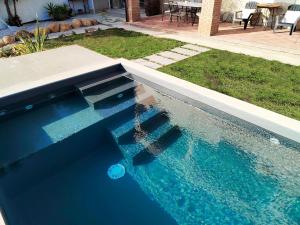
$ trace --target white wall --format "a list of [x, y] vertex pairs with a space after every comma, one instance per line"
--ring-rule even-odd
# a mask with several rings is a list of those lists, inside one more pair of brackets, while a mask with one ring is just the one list
[[[50, 2], [58, 4], [62, 4], [64, 3], [68, 4], [68, 0], [19, 0], [17, 3], [17, 11], [23, 23], [29, 22], [35, 20], [36, 18], [36, 13], [37, 13], [40, 20], [43, 20], [48, 19], [47, 11], [45, 10], [45, 6]], [[2, 0], [0, 0], [0, 18], [6, 20], [7, 18], [7, 13], [5, 7], [5, 6]], [[81, 1], [77, 1], [76, 3], [75, 1], [75, 8], [76, 10], [80, 8], [82, 8], [83, 9]], [[93, 5], [92, 0], [89, 0], [89, 6], [92, 7]], [[13, 11], [13, 6], [11, 6], [11, 10]], [[1, 27], [1, 22], [0, 24], [0, 29]], [[103, 0], [106, 1], [108, 0]]]
[[[37, 13], [40, 20], [48, 19], [47, 10], [46, 12], [45, 7], [49, 2], [62, 4], [63, 3], [68, 3], [68, 1], [66, 0], [21, 0], [17, 2], [17, 11], [23, 23], [29, 22], [32, 21], [36, 19], [36, 15]], [[7, 13], [5, 9], [5, 5], [4, 5], [3, 1], [0, 1], [0, 12], [1, 18], [6, 20], [7, 18]], [[13, 6], [11, 6], [11, 10], [13, 11]]]

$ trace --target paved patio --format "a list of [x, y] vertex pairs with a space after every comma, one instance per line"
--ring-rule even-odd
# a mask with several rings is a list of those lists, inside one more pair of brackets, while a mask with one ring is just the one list
[[[250, 26], [247, 30], [243, 30], [243, 27], [238, 24], [222, 23], [221, 22], [218, 35], [212, 37], [212, 38], [225, 41], [236, 43], [246, 43], [260, 45], [265, 45], [271, 48], [275, 48], [279, 50], [295, 52], [300, 54], [300, 31], [295, 33], [290, 37], [288, 30], [280, 30], [275, 34], [269, 27], [266, 31], [263, 27], [259, 26], [254, 28]], [[170, 22], [167, 16], [162, 22], [162, 16], [158, 15], [160, 16], [147, 17], [138, 22], [132, 23], [132, 25], [143, 28], [162, 31], [172, 34], [176, 34], [197, 35], [198, 24], [193, 25], [192, 27], [191, 23], [182, 22], [178, 23], [176, 21]]]

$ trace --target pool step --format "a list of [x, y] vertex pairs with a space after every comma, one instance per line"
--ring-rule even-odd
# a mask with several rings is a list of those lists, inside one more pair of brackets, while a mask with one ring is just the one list
[[168, 123], [170, 120], [166, 111], [161, 111], [156, 114], [148, 119], [140, 123], [135, 125], [132, 129], [121, 135], [118, 139], [118, 143], [121, 144], [126, 144], [133, 143], [137, 141], [138, 141], [154, 131], [166, 123]]
[[[143, 85], [139, 84], [138, 85], [132, 88], [130, 88], [120, 93], [117, 93], [111, 96], [101, 100], [94, 103], [93, 104], [94, 109], [108, 109], [115, 106], [124, 103], [122, 102], [134, 101], [136, 102], [138, 98], [138, 96], [142, 95], [146, 92]], [[148, 96], [150, 96], [149, 93]]]
[[146, 164], [151, 162], [168, 147], [172, 144], [179, 138], [182, 136], [182, 133], [179, 127], [180, 126], [175, 125], [154, 142], [149, 145], [144, 149], [138, 153], [133, 157], [133, 165], [141, 165]]
[[100, 89], [94, 92], [89, 95], [86, 95], [84, 96], [86, 100], [91, 106], [95, 107], [102, 101], [106, 99], [114, 96], [117, 98], [122, 98], [125, 93], [130, 90], [134, 91], [135, 88], [138, 88], [139, 85], [135, 82], [131, 81], [132, 82], [125, 83], [107, 90]]
[[143, 93], [143, 94], [123, 102], [119, 104], [114, 105], [108, 108], [100, 108], [96, 109], [96, 113], [97, 112], [107, 120], [108, 125], [109, 129], [113, 130], [117, 130], [118, 128], [122, 128], [123, 125], [136, 118], [137, 115], [142, 115], [143, 113], [148, 111], [152, 109], [154, 104], [155, 104], [155, 100], [153, 96], [152, 96], [147, 93]]
[[[130, 117], [129, 118], [127, 114], [126, 117], [126, 121], [125, 119], [121, 122], [115, 122], [115, 126], [110, 126], [111, 131], [118, 142], [119, 144], [119, 140], [122, 135], [126, 134], [135, 129], [136, 125], [144, 122], [155, 116], [159, 113], [159, 110], [155, 108], [143, 108], [143, 111], [136, 111], [136, 109]], [[124, 142], [121, 144], [127, 144], [134, 143], [134, 142]], [[126, 116], [123, 113], [124, 117]]]
[[77, 85], [76, 86], [79, 91], [84, 95], [86, 95], [100, 88], [100, 89], [102, 88], [104, 84], [129, 75], [129, 73], [127, 72], [121, 73], [118, 71], [113, 71], [115, 72], [108, 73], [104, 76], [99, 77], [99, 78], [87, 81], [84, 82]]

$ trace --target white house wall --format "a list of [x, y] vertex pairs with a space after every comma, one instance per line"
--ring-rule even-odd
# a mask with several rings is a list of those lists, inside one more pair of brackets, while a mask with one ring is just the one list
[[[68, 4], [68, 0], [19, 0], [17, 3], [17, 11], [23, 23], [30, 22], [36, 19], [36, 15], [37, 13], [39, 20], [44, 20], [49, 19], [45, 6], [50, 2], [56, 4], [61, 4], [65, 3]], [[0, 18], [4, 20], [7, 20], [7, 14], [4, 3], [0, 0]], [[82, 9], [83, 9], [82, 1], [80, 0], [79, 1], [75, 1], [75, 10]], [[88, 2], [90, 10], [92, 10], [93, 6], [93, 0], [89, 0]], [[3, 27], [3, 23], [2, 25], [0, 21], [0, 28]], [[13, 12], [13, 5], [11, 5], [11, 9]], [[108, 6], [107, 0], [102, 0], [105, 1]]]

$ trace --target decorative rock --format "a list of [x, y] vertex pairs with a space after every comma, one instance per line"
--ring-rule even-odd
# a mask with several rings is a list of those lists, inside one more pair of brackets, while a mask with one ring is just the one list
[[19, 39], [19, 37], [25, 38], [28, 37], [33, 37], [34, 35], [30, 32], [26, 30], [21, 30], [17, 31], [15, 35], [16, 39]]
[[[49, 29], [46, 27], [43, 28], [42, 26], [40, 29], [39, 27], [39, 30], [42, 34], [44, 31], [46, 35], [50, 33]], [[38, 31], [37, 28], [33, 30], [32, 33], [34, 34]]]
[[6, 45], [15, 43], [15, 41], [16, 41], [14, 36], [4, 36], [2, 39], [3, 43]]
[[47, 27], [51, 33], [56, 33], [60, 31], [60, 24], [56, 22], [52, 22], [54, 23], [50, 23]]
[[92, 25], [96, 25], [100, 24], [97, 19], [90, 19], [90, 20], [92, 24]]
[[71, 23], [72, 27], [76, 29], [76, 28], [80, 28], [82, 25], [81, 20], [79, 19], [73, 19]]
[[92, 26], [92, 23], [90, 19], [81, 19], [82, 26], [87, 27], [88, 26]]
[[0, 47], [1, 49], [4, 45], [5, 47], [5, 44], [3, 40], [1, 38], [0, 40]]
[[65, 23], [60, 23], [60, 32], [62, 32], [67, 31], [72, 29], [72, 28], [71, 24]]

